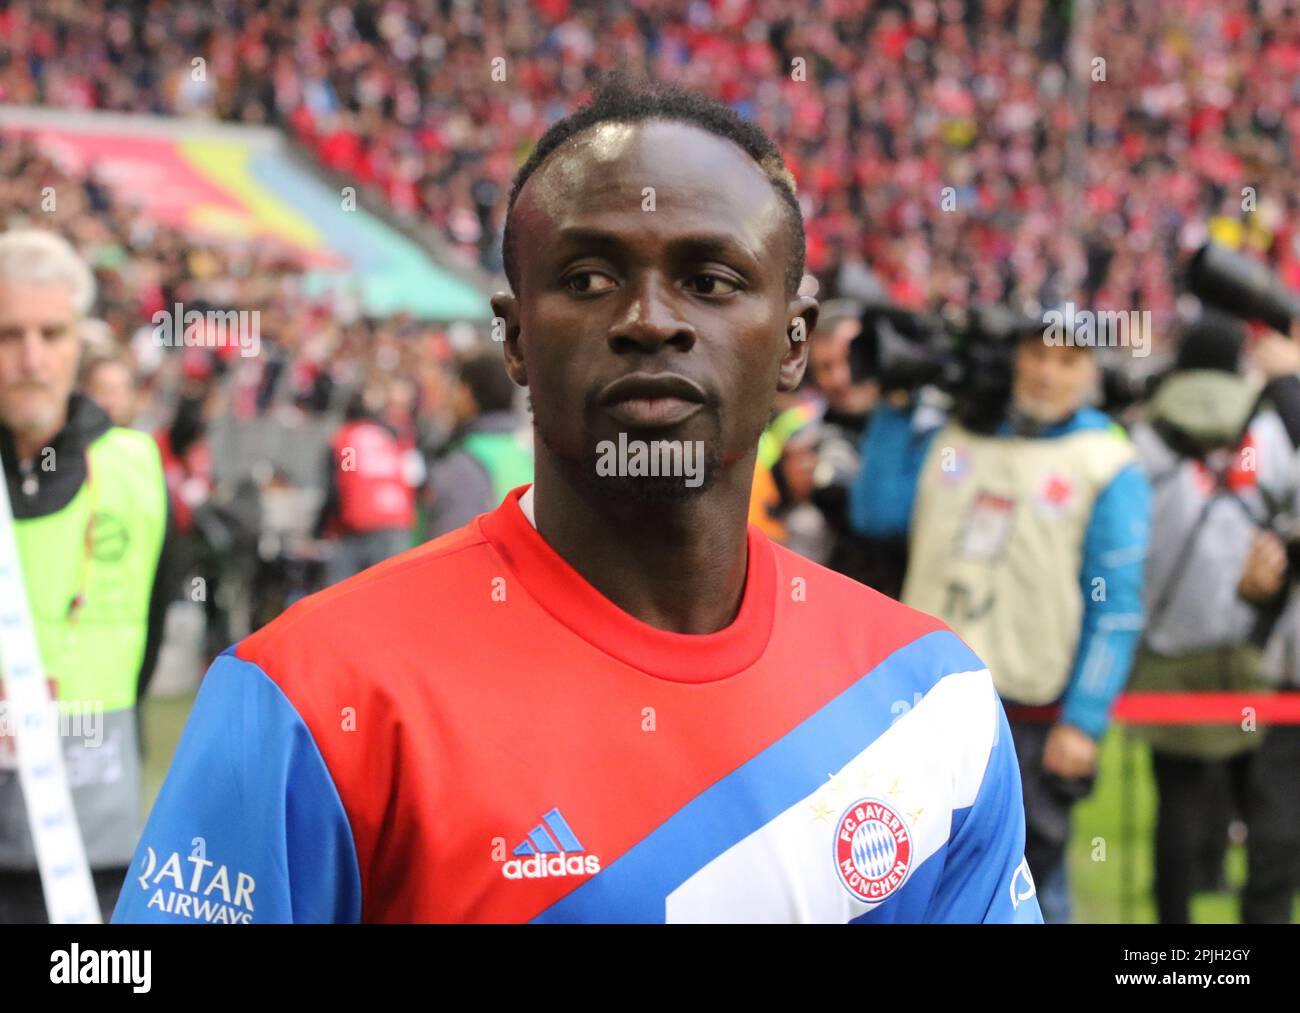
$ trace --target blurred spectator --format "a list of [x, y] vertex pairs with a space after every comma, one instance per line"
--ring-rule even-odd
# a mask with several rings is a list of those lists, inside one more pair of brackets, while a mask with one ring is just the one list
[[817, 408], [812, 402], [798, 399], [798, 392], [778, 392], [774, 402], [775, 417], [761, 435], [757, 448], [755, 471], [751, 489], [748, 521], [779, 544], [785, 544], [789, 534], [780, 517], [790, 505], [785, 499], [777, 475], [786, 444], [794, 433], [807, 426], [816, 418]]
[[803, 556], [823, 565], [830, 559], [834, 543], [834, 536], [820, 508], [814, 504], [815, 474], [820, 458], [820, 449], [826, 437], [820, 422], [813, 420], [792, 433], [785, 442], [780, 457], [771, 471], [778, 499], [770, 515], [781, 524], [782, 544]]
[[107, 413], [114, 426], [129, 427], [134, 423], [137, 412], [137, 394], [133, 370], [128, 357], [116, 348], [89, 350], [84, 354], [80, 374], [79, 387]]
[[[861, 581], [891, 597], [900, 598], [907, 567], [909, 517], [920, 467], [936, 424], [934, 417], [922, 410], [907, 391], [886, 391], [858, 448], [858, 473], [848, 492], [848, 519], [850, 529], [858, 539], [863, 557]], [[876, 468], [876, 460], [897, 462], [887, 468]]]
[[433, 538], [462, 526], [478, 514], [494, 509], [511, 489], [533, 481], [532, 451], [518, 417], [512, 410], [516, 390], [504, 367], [500, 352], [494, 347], [462, 354], [457, 364], [457, 381], [453, 398], [455, 430], [431, 469], [433, 500], [430, 534]]
[[354, 395], [348, 406], [343, 424], [332, 439], [326, 466], [326, 493], [315, 528], [316, 537], [329, 533], [335, 542], [327, 566], [327, 580], [332, 585], [411, 547], [415, 522], [415, 495], [404, 451], [396, 433], [381, 419], [387, 400], [373, 385]]
[[852, 300], [830, 300], [821, 306], [818, 323], [811, 336], [808, 367], [809, 380], [823, 398], [814, 481], [813, 501], [825, 520], [832, 546], [825, 563], [834, 569], [870, 586], [881, 586], [874, 572], [880, 558], [871, 543], [852, 530], [849, 517], [850, 490], [860, 467], [858, 449], [871, 412], [880, 394], [875, 380], [867, 379], [855, 382], [850, 363], [850, 347], [861, 330], [862, 305]]
[[879, 394], [878, 385], [874, 379], [854, 380], [850, 366], [850, 346], [861, 330], [861, 305], [852, 300], [831, 300], [821, 307], [818, 324], [812, 334], [809, 350], [808, 375], [811, 382], [824, 399], [823, 423], [835, 426], [855, 447], [860, 439]]
[[[1298, 477], [1295, 447], [1276, 413], [1256, 407], [1258, 392], [1239, 372], [1245, 333], [1240, 323], [1208, 314], [1184, 333], [1174, 370], [1162, 382], [1148, 408], [1147, 420], [1134, 427], [1133, 439], [1153, 487], [1153, 530], [1146, 574], [1146, 627], [1129, 686], [1137, 692], [1259, 692], [1268, 685], [1261, 672], [1263, 648], [1276, 617], [1286, 574], [1286, 551], [1272, 529], [1279, 511], [1296, 498]], [[1158, 797], [1154, 873], [1158, 914], [1162, 923], [1188, 923], [1198, 861], [1208, 849], [1221, 866], [1232, 796], [1252, 829], [1247, 840], [1249, 876], [1242, 898], [1242, 921], [1273, 921], [1280, 901], [1288, 920], [1290, 900], [1276, 892], [1278, 854], [1256, 847], [1255, 826], [1266, 839], [1265, 824], [1278, 816], [1252, 796], [1254, 754], [1264, 737], [1257, 728], [1236, 724], [1135, 726], [1133, 734], [1150, 742]], [[1231, 787], [1231, 795], [1205, 812], [1220, 782]]]

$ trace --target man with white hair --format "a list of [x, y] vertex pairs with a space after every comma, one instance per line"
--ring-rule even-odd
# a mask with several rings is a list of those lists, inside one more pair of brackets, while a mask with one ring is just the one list
[[[116, 427], [92, 400], [74, 389], [84, 340], [79, 325], [95, 298], [94, 276], [69, 244], [54, 233], [27, 229], [0, 234], [0, 448], [28, 602], [44, 667], [62, 714], [80, 718], [60, 722], [69, 787], [102, 909], [110, 913], [140, 831], [140, 753], [136, 705], [156, 659], [167, 595], [160, 562], [168, 527], [167, 497], [158, 449], [147, 434]], [[0, 737], [0, 922], [43, 922], [47, 920], [34, 846], [11, 738]]]

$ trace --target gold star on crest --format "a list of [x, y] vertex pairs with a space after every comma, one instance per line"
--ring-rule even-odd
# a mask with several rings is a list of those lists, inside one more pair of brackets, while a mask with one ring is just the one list
[[913, 823], [919, 822], [921, 815], [924, 811], [923, 807], [916, 810], [907, 814]]
[[829, 773], [827, 775], [829, 781], [826, 787], [831, 791], [840, 793], [846, 790], [847, 784], [847, 779], [844, 773], [833, 774]]
[[818, 798], [809, 804], [813, 812], [813, 821], [828, 822], [833, 815], [833, 811], [830, 807], [826, 805], [823, 799]]

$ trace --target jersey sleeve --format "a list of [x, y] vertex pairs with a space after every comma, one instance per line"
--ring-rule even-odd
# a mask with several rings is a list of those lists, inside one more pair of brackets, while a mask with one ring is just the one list
[[1024, 856], [1025, 840], [1025, 821], [1020, 773], [1010, 729], [1000, 700], [991, 692], [995, 731], [988, 762], [974, 803], [967, 808], [954, 811], [949, 850], [945, 858], [943, 873], [927, 921], [975, 923], [1043, 923], [1034, 883]]
[[261, 668], [237, 657], [231, 648], [215, 661], [205, 677], [162, 788], [147, 823], [113, 915], [112, 922], [204, 922], [213, 923], [356, 922], [360, 920], [361, 888], [354, 839], [337, 788], [308, 728], [281, 689]]

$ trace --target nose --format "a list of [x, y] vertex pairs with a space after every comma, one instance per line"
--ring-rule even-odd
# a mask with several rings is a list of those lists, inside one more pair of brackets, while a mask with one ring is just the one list
[[696, 341], [696, 333], [693, 326], [679, 316], [671, 285], [656, 272], [644, 272], [636, 283], [627, 286], [626, 307], [608, 332], [608, 343], [615, 353], [626, 353], [631, 351], [654, 352], [666, 345], [681, 351], [689, 351]]
[[45, 344], [40, 328], [34, 326], [24, 328], [18, 341], [19, 347], [19, 364], [22, 374], [29, 377], [37, 375], [44, 356]]

